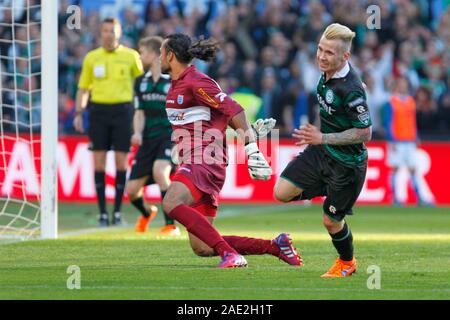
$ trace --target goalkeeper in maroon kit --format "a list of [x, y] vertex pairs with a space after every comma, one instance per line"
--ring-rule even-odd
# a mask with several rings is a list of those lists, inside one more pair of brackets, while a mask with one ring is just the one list
[[161, 72], [171, 74], [172, 83], [166, 101], [166, 110], [174, 132], [172, 136], [177, 145], [179, 167], [163, 200], [163, 209], [169, 216], [185, 226], [189, 234], [191, 246], [198, 256], [209, 256], [218, 255], [223, 258], [218, 267], [244, 267], [248, 265], [243, 255], [271, 254], [292, 265], [301, 266], [302, 262], [288, 235], [284, 233], [272, 240], [266, 240], [234, 236], [221, 236], [213, 226], [218, 206], [218, 197], [224, 183], [227, 163], [226, 142], [225, 131], [228, 125], [241, 134], [245, 141], [245, 150], [248, 157], [248, 167], [252, 179], [268, 180], [273, 171], [257, 147], [255, 133], [249, 123], [241, 106], [225, 94], [214, 80], [197, 70], [190, 62], [195, 58], [207, 61], [214, 57], [219, 48], [217, 42], [211, 39], [192, 42], [189, 36], [182, 34], [172, 34], [165, 39], [161, 47]]

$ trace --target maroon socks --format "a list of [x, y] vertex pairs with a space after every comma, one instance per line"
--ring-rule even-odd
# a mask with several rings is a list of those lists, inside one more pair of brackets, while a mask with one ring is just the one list
[[197, 237], [214, 250], [219, 256], [224, 256], [224, 252], [228, 252], [237, 253], [221, 236], [205, 217], [194, 209], [186, 205], [179, 205], [170, 212], [169, 216], [180, 223], [191, 233]]
[[272, 243], [271, 240], [267, 240], [252, 238], [236, 236], [223, 236], [223, 239], [241, 255], [255, 255], [270, 254], [276, 256], [280, 255], [280, 250], [278, 246]]

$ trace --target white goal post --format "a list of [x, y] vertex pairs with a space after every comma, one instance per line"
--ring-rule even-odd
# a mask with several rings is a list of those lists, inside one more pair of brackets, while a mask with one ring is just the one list
[[42, 2], [41, 38], [42, 48], [42, 70], [41, 75], [42, 93], [41, 138], [41, 238], [57, 238], [58, 207], [57, 204], [57, 154], [58, 132], [58, 50], [57, 46], [58, 36], [58, 0], [46, 0]]
[[37, 238], [54, 239], [58, 236], [57, 175], [58, 113], [58, 0], [0, 0], [0, 160], [0, 240]]

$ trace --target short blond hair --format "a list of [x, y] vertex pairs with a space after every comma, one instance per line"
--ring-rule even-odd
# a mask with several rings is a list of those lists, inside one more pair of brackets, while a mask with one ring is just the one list
[[323, 38], [324, 37], [328, 40], [341, 40], [343, 44], [343, 48], [344, 52], [349, 52], [351, 48], [352, 41], [356, 34], [356, 33], [346, 26], [338, 23], [333, 23], [326, 28], [323, 34]]
[[162, 44], [163, 40], [163, 38], [158, 36], [150, 36], [141, 39], [138, 44], [139, 47], [145, 47], [151, 50], [157, 54], [159, 55], [160, 53], [160, 48]]

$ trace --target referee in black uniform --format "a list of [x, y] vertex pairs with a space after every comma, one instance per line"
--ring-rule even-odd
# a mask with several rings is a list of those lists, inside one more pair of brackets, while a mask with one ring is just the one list
[[101, 25], [101, 36], [102, 46], [89, 52], [84, 59], [76, 99], [76, 115], [74, 121], [74, 126], [77, 131], [84, 132], [82, 114], [87, 106], [89, 113], [89, 122], [88, 135], [91, 142], [90, 146], [94, 156], [95, 181], [100, 214], [98, 223], [102, 226], [108, 226], [110, 221], [106, 207], [105, 192], [105, 178], [106, 156], [108, 150], [115, 150], [116, 175], [114, 212], [112, 223], [116, 225], [121, 223], [121, 208], [123, 195], [126, 182], [127, 154], [130, 149], [130, 140], [132, 132], [132, 120], [134, 109], [132, 105], [133, 97], [133, 86], [135, 78], [143, 73], [143, 69], [138, 52], [119, 44], [122, 31], [119, 21], [114, 18], [105, 18]]

